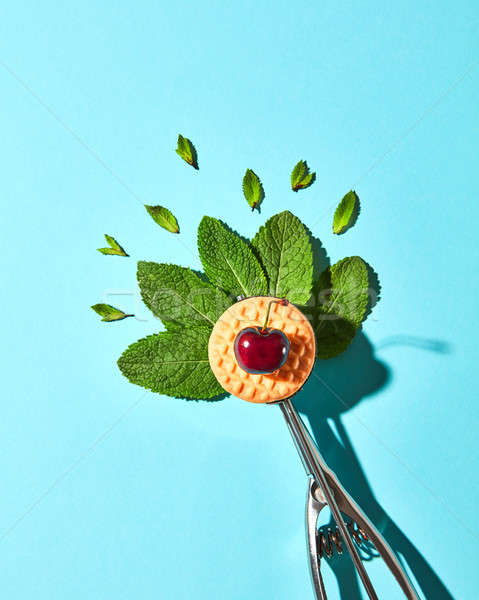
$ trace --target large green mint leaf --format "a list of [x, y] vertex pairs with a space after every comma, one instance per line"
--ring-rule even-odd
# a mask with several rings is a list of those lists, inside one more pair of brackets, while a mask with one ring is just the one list
[[333, 233], [338, 234], [344, 233], [355, 224], [359, 210], [359, 200], [355, 192], [350, 190], [343, 198], [337, 207], [334, 214], [333, 225]]
[[293, 303], [304, 304], [309, 300], [311, 294], [313, 267], [313, 257], [309, 234], [301, 221], [289, 211], [285, 211], [270, 218], [259, 230], [251, 242], [265, 270], [269, 284], [268, 293], [273, 296], [286, 298]]
[[176, 153], [186, 162], [193, 167], [198, 170], [197, 152], [192, 142], [187, 138], [179, 134], [178, 139]]
[[198, 231], [198, 242], [199, 254], [206, 274], [211, 281], [234, 296], [243, 295], [247, 297], [267, 294], [267, 282], [260, 264], [247, 243], [217, 219], [205, 216], [200, 223]]
[[246, 199], [252, 210], [258, 209], [261, 203], [264, 198], [264, 190], [260, 180], [256, 173], [250, 169], [247, 169], [244, 176], [243, 181], [243, 192]]
[[140, 261], [138, 265], [137, 275], [142, 297], [147, 307], [166, 324], [176, 324], [180, 326], [189, 327], [195, 325], [205, 325], [212, 327], [224, 311], [230, 306], [231, 302], [223, 292], [202, 279], [190, 269], [174, 265]]
[[98, 251], [105, 255], [115, 255], [119, 256], [128, 257], [129, 256], [117, 241], [111, 236], [105, 233], [105, 238], [110, 247], [100, 248], [99, 247]]
[[131, 317], [135, 315], [125, 313], [119, 309], [107, 304], [100, 303], [92, 306], [91, 307], [94, 311], [102, 317], [102, 321], [107, 322], [122, 320], [128, 317]]
[[319, 279], [314, 285], [312, 301], [305, 312], [311, 311], [312, 323], [316, 335], [317, 357], [324, 359], [331, 358], [343, 352], [349, 346], [365, 316], [369, 300], [369, 286], [367, 265], [360, 257], [356, 256], [343, 259], [322, 273]]
[[223, 389], [217, 381], [209, 366], [208, 353], [208, 341], [211, 330], [206, 327], [195, 327], [181, 331], [164, 332], [146, 337], [129, 346], [117, 362], [122, 372], [131, 382], [144, 387], [154, 392], [180, 398], [193, 399], [211, 399], [224, 393]]

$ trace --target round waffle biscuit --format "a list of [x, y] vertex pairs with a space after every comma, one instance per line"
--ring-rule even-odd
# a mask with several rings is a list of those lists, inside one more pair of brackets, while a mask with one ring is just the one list
[[[210, 366], [218, 381], [226, 391], [246, 401], [257, 403], [266, 403], [278, 401], [291, 397], [302, 387], [309, 376], [315, 362], [315, 336], [310, 323], [300, 310], [291, 304], [283, 305], [280, 298], [260, 296], [245, 299], [236, 303], [225, 311], [216, 323], [210, 336], [208, 351]], [[251, 374], [244, 371], [238, 364], [234, 351], [234, 342], [237, 335], [243, 328], [263, 325], [268, 306], [272, 300], [277, 302], [272, 303], [268, 324], [269, 328], [281, 330], [289, 338], [290, 348], [287, 360], [281, 368], [270, 374]]]

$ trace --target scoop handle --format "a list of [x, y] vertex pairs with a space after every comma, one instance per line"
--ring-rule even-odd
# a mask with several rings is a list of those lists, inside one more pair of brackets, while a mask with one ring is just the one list
[[[377, 598], [375, 592], [356, 551], [340, 513], [347, 515], [367, 534], [398, 583], [408, 600], [420, 600], [403, 567], [385, 539], [341, 484], [334, 473], [325, 462], [311, 435], [289, 399], [279, 403], [284, 416], [307, 474], [317, 483], [320, 488], [313, 492], [311, 482], [309, 488], [308, 505], [316, 499], [317, 505], [311, 504], [311, 513], [316, 512], [316, 518], [323, 506], [328, 505], [339, 528], [356, 567], [370, 598]], [[309, 547], [311, 548], [311, 534], [308, 528]]]

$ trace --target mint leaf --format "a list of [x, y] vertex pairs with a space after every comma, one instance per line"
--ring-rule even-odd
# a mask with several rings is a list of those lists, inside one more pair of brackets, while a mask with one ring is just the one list
[[[368, 271], [367, 266], [364, 260], [358, 256], [344, 258], [329, 268], [330, 276], [326, 275], [326, 283], [330, 283], [331, 292], [329, 295], [329, 301], [325, 307], [329, 314], [337, 314], [349, 321], [357, 327], [359, 327], [365, 315], [368, 303]], [[323, 278], [323, 287], [325, 281]]]
[[343, 352], [347, 348], [354, 337], [366, 314], [369, 298], [368, 290], [369, 285], [367, 264], [359, 257], [355, 256], [343, 259], [323, 272], [318, 281], [314, 283], [312, 302], [304, 310], [311, 315], [312, 324], [316, 335], [317, 357], [324, 359], [331, 358]]
[[291, 183], [293, 190], [297, 184], [300, 183], [303, 178], [307, 172], [307, 166], [306, 161], [300, 160], [295, 166], [291, 174]]
[[205, 325], [212, 328], [219, 317], [232, 303], [223, 292], [203, 280], [199, 276], [189, 269], [174, 265], [140, 261], [138, 265], [137, 276], [143, 300], [147, 307], [168, 326], [175, 325], [186, 327]]
[[303, 189], [310, 186], [315, 181], [316, 175], [314, 172], [312, 173], [309, 172], [309, 168], [306, 161], [300, 160], [295, 166], [291, 174], [291, 184], [292, 190], [296, 192], [300, 189]]
[[310, 186], [314, 181], [316, 177], [316, 175], [313, 171], [312, 173], [308, 173], [302, 180], [295, 191], [297, 191], [297, 189], [304, 189]]
[[333, 233], [338, 234], [343, 233], [352, 227], [356, 221], [359, 210], [359, 200], [356, 193], [353, 191], [349, 191], [343, 198], [337, 207], [334, 215], [333, 224]]
[[258, 231], [251, 243], [265, 270], [269, 283], [268, 294], [278, 297], [284, 297], [293, 303], [304, 304], [309, 300], [311, 293], [313, 266], [313, 257], [309, 234], [301, 221], [289, 211], [285, 211], [270, 218]]
[[104, 234], [106, 240], [110, 247], [106, 248], [99, 248], [98, 251], [105, 255], [115, 255], [127, 257], [129, 256], [113, 237], [108, 235], [109, 234]]
[[340, 318], [335, 318], [337, 319], [325, 322], [320, 334], [316, 335], [317, 345], [318, 343], [316, 355], [318, 359], [328, 359], [336, 357], [345, 352], [353, 340], [357, 331], [351, 323]]
[[193, 399], [210, 399], [225, 393], [209, 367], [208, 350], [208, 343], [211, 329], [203, 327], [196, 327], [188, 330], [162, 332], [156, 335], [151, 335], [129, 346], [118, 360], [118, 365], [123, 374], [133, 383], [144, 387], [154, 392], [180, 398]]
[[120, 310], [110, 305], [99, 303], [101, 304], [96, 304], [91, 307], [94, 311], [102, 317], [102, 321], [108, 322], [121, 320], [125, 318], [135, 316], [131, 314], [127, 314]]
[[251, 206], [252, 210], [259, 207], [261, 203], [264, 198], [264, 191], [263, 187], [259, 178], [251, 169], [247, 169], [243, 179], [243, 185], [242, 183], [243, 191], [244, 195], [249, 205]]
[[195, 148], [192, 142], [188, 139], [179, 134], [178, 137], [178, 146], [176, 152], [182, 159], [197, 170], [198, 170], [197, 153]]
[[200, 223], [198, 231], [198, 243], [199, 253], [206, 275], [214, 284], [235, 296], [243, 295], [247, 297], [267, 294], [267, 282], [260, 264], [247, 243], [234, 232], [229, 229], [221, 222], [214, 218], [205, 216]]
[[167, 208], [160, 206], [152, 206], [144, 205], [147, 211], [156, 223], [168, 231], [172, 233], [179, 233], [179, 227], [177, 221], [175, 217]]

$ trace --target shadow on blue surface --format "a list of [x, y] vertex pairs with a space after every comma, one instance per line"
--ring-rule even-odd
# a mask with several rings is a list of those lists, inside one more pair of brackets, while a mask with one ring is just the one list
[[[406, 562], [414, 575], [424, 597], [428, 600], [454, 600], [451, 594], [427, 561], [402, 530], [396, 525], [376, 499], [342, 422], [341, 415], [356, 406], [363, 398], [376, 392], [388, 384], [391, 374], [387, 365], [375, 358], [373, 347], [363, 332], [359, 332], [348, 350], [336, 359], [320, 361], [305, 387], [295, 400], [295, 407], [308, 418], [314, 437], [323, 456], [345, 487], [382, 533], [401, 560]], [[344, 554], [331, 559], [329, 563], [336, 577], [342, 600], [362, 600], [360, 585], [353, 565], [348, 556]], [[422, 346], [429, 350], [439, 351], [433, 341], [423, 340]]]

